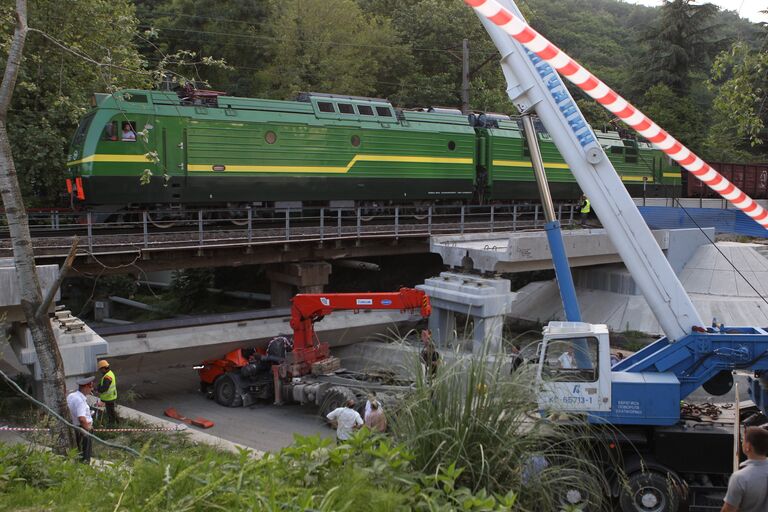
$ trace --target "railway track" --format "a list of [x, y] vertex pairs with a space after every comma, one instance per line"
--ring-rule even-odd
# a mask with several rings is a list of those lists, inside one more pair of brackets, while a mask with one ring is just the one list
[[[402, 208], [383, 208], [376, 214], [366, 215], [360, 210], [339, 210], [321, 209], [314, 212], [290, 211], [278, 212], [270, 218], [249, 214], [243, 224], [238, 217], [237, 226], [222, 216], [220, 211], [207, 211], [201, 210], [186, 212], [176, 220], [161, 227], [151, 222], [145, 213], [138, 222], [96, 222], [94, 214], [83, 213], [73, 217], [53, 219], [48, 211], [43, 218], [31, 216], [31, 228], [36, 256], [65, 256], [70, 249], [73, 236], [80, 236], [80, 253], [93, 255], [196, 248], [200, 249], [227, 246], [256, 246], [301, 241], [314, 241], [321, 243], [333, 240], [420, 237], [443, 234], [536, 229], [543, 226], [544, 220], [538, 204], [468, 207], [435, 207], [424, 209]], [[576, 215], [575, 204], [558, 205], [562, 225], [570, 225]], [[12, 257], [11, 246], [7, 231], [0, 228], [0, 257]]]

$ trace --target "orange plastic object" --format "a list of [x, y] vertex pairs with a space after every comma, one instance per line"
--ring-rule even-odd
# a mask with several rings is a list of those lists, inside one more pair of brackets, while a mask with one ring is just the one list
[[188, 418], [182, 415], [174, 408], [167, 408], [164, 412], [165, 415], [171, 418], [176, 419], [183, 422], [183, 423], [207, 429], [213, 427], [215, 423], [205, 418], [200, 417], [192, 418]]

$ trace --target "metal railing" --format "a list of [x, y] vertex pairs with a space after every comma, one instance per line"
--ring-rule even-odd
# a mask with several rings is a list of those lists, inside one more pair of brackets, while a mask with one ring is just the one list
[[[412, 207], [408, 206], [395, 206], [364, 208], [320, 208], [286, 209], [246, 208], [234, 209], [172, 210], [161, 213], [143, 211], [120, 214], [106, 214], [91, 212], [30, 212], [30, 228], [35, 239], [35, 250], [49, 253], [69, 248], [68, 237], [78, 234], [90, 253], [118, 252], [122, 250], [157, 250], [195, 247], [199, 248], [228, 245], [253, 245], [307, 241], [321, 242], [344, 239], [358, 239], [424, 237], [434, 235], [526, 230], [542, 228], [545, 222], [541, 205], [534, 203], [517, 203], [505, 205]], [[578, 208], [577, 204], [563, 203], [555, 206], [561, 225], [572, 225]], [[8, 239], [0, 241], [0, 248], [7, 249]], [[0, 228], [0, 235], [8, 233], [4, 223]]]

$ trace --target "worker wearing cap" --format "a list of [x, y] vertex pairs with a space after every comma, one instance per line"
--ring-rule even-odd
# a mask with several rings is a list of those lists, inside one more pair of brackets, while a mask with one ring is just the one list
[[[74, 391], [67, 396], [67, 405], [71, 416], [71, 420], [73, 424], [80, 427], [89, 433], [92, 432], [93, 425], [91, 409], [87, 402], [87, 395], [92, 394], [95, 377], [91, 376], [77, 379], [78, 390]], [[91, 456], [91, 437], [76, 428], [75, 434], [77, 445], [81, 458], [84, 463], [89, 463]]]
[[98, 385], [99, 399], [105, 404], [107, 419], [109, 425], [115, 425], [119, 422], [116, 411], [117, 389], [116, 378], [114, 373], [110, 368], [108, 361], [101, 359], [98, 364], [98, 368], [102, 375]]

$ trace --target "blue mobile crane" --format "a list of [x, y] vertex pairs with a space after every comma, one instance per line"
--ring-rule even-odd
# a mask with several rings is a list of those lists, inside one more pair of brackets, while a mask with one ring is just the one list
[[[595, 434], [621, 470], [611, 477], [611, 492], [624, 512], [674, 512], [685, 502], [691, 511], [720, 510], [722, 492], [733, 467], [733, 423], [738, 417], [699, 422], [681, 416], [681, 401], [702, 385], [711, 394], [726, 394], [732, 383], [732, 370], [750, 371], [748, 394], [755, 406], [749, 421], [759, 425], [768, 422], [768, 329], [757, 327], [707, 328], [654, 238], [616, 172], [557, 72], [483, 16], [478, 16], [501, 54], [501, 64], [508, 86], [507, 93], [520, 112], [536, 114], [561, 153], [660, 324], [665, 336], [611, 368], [608, 327], [582, 323], [557, 222], [548, 218], [547, 231], [567, 320], [546, 325], [536, 373], [540, 384], [539, 405], [542, 410], [555, 410], [582, 416], [595, 426]], [[535, 131], [529, 124], [526, 132], [536, 170]], [[513, 0], [496, 1], [523, 19]], [[560, 357], [571, 358], [569, 364], [557, 364]], [[542, 195], [547, 197], [545, 180]]]

